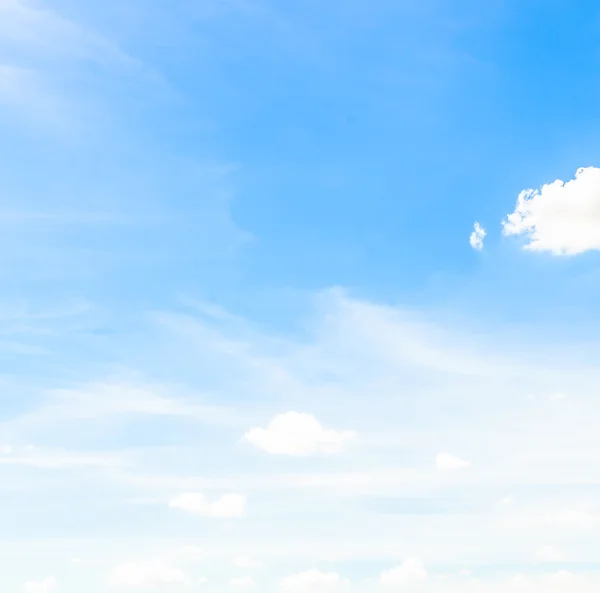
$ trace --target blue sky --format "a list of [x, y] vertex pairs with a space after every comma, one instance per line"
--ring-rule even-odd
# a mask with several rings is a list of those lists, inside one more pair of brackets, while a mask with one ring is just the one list
[[429, 0], [419, 2], [208, 0], [74, 2], [70, 0], [0, 0], [0, 559], [0, 593], [108, 593], [253, 590], [268, 593], [476, 593], [598, 591], [600, 570], [594, 550], [600, 545], [598, 404], [600, 287], [599, 9], [592, 2]]

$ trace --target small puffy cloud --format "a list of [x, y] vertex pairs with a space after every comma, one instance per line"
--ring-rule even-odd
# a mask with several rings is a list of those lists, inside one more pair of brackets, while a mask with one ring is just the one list
[[486, 233], [485, 229], [476, 221], [474, 224], [474, 229], [470, 236], [470, 244], [473, 249], [480, 251], [483, 249], [483, 244]]
[[596, 517], [583, 510], [570, 509], [561, 512], [549, 518], [549, 522], [559, 527], [578, 529], [590, 527], [596, 523]]
[[429, 577], [421, 560], [415, 558], [407, 558], [402, 564], [382, 573], [380, 579], [380, 583], [386, 587], [397, 587], [412, 586], [416, 584], [425, 582]]
[[259, 568], [263, 565], [261, 562], [253, 559], [246, 556], [237, 556], [233, 561], [233, 565], [237, 568], [243, 570], [254, 570]]
[[234, 588], [241, 589], [246, 589], [250, 588], [254, 585], [254, 581], [252, 577], [248, 575], [240, 577], [234, 578], [229, 581], [229, 586]]
[[356, 432], [345, 430], [340, 431], [323, 427], [315, 417], [309, 414], [291, 411], [276, 416], [272, 419], [266, 428], [253, 428], [245, 434], [244, 439], [257, 448], [272, 454], [295, 456], [307, 456], [321, 454], [332, 454], [339, 453], [351, 441], [356, 437]]
[[470, 462], [448, 453], [439, 453], [436, 458], [436, 467], [441, 470], [457, 470], [467, 468], [471, 466]]
[[246, 504], [246, 496], [239, 494], [226, 494], [214, 502], [209, 502], [201, 493], [183, 493], [171, 499], [168, 504], [170, 508], [182, 510], [195, 515], [213, 518], [238, 518], [244, 515]]
[[503, 223], [504, 235], [523, 235], [529, 240], [524, 249], [561, 255], [571, 256], [594, 250], [600, 250], [600, 168], [592, 167], [578, 169], [573, 180], [565, 182], [560, 180], [544, 185], [538, 190], [528, 188], [519, 194], [515, 209]]
[[304, 572], [288, 576], [281, 581], [280, 588], [283, 593], [325, 593], [330, 591], [334, 591], [344, 586], [350, 584], [348, 580], [343, 578], [338, 574], [334, 572], [323, 572], [315, 569]]
[[159, 561], [151, 562], [130, 562], [122, 564], [114, 568], [109, 578], [109, 584], [116, 587], [139, 588], [151, 588], [166, 585], [172, 586], [179, 585], [185, 585], [187, 582], [187, 578], [184, 572], [178, 568]]
[[58, 584], [57, 579], [52, 576], [48, 576], [38, 581], [27, 581], [23, 586], [23, 593], [49, 593], [55, 590]]

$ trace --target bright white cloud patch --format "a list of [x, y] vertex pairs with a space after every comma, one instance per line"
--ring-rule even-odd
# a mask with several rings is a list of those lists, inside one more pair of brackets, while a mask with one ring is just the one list
[[567, 399], [568, 396], [567, 395], [563, 393], [558, 392], [556, 393], [552, 393], [550, 397], [551, 401], [562, 401], [566, 399]]
[[239, 494], [225, 494], [219, 499], [213, 502], [207, 501], [203, 494], [197, 493], [184, 493], [172, 498], [169, 502], [169, 507], [185, 511], [195, 515], [213, 518], [238, 518], [244, 515], [246, 504], [246, 496]]
[[248, 589], [254, 585], [254, 581], [252, 577], [248, 575], [240, 577], [234, 578], [229, 581], [229, 586], [238, 589]]
[[345, 430], [340, 431], [323, 427], [313, 415], [291, 411], [277, 416], [272, 419], [266, 428], [253, 428], [246, 433], [244, 439], [258, 448], [271, 454], [297, 456], [307, 456], [321, 454], [332, 454], [339, 453], [350, 442], [356, 437], [356, 432]]
[[109, 585], [117, 587], [140, 588], [152, 588], [165, 585], [173, 586], [178, 585], [183, 585], [187, 583], [187, 578], [184, 572], [178, 568], [158, 561], [150, 562], [131, 562], [122, 564], [116, 567], [109, 577]]
[[510, 495], [508, 495], [499, 501], [498, 506], [502, 508], [504, 508], [511, 507], [515, 505], [516, 501], [514, 497]]
[[483, 244], [486, 233], [485, 229], [476, 221], [474, 224], [474, 229], [470, 236], [470, 244], [473, 249], [480, 251], [483, 249]]
[[566, 182], [559, 180], [542, 186], [541, 190], [527, 189], [519, 194], [515, 209], [503, 223], [504, 235], [524, 235], [528, 240], [525, 249], [550, 252], [556, 255], [576, 255], [592, 250], [600, 250], [600, 168], [587, 167], [578, 169], [573, 180]]
[[243, 570], [254, 570], [260, 568], [262, 565], [262, 563], [246, 556], [237, 556], [233, 561], [233, 565], [237, 568]]
[[535, 559], [540, 562], [547, 563], [554, 563], [563, 561], [564, 557], [562, 553], [558, 550], [551, 546], [543, 546], [536, 551], [535, 555]]
[[471, 466], [470, 462], [453, 455], [446, 453], [439, 453], [436, 458], [436, 467], [441, 470], [457, 470], [467, 468]]
[[322, 572], [318, 570], [310, 570], [305, 572], [288, 576], [281, 581], [280, 586], [283, 593], [323, 593], [336, 590], [343, 586], [348, 584], [348, 580], [343, 578], [338, 574], [334, 572]]
[[184, 559], [190, 561], [197, 561], [204, 560], [207, 555], [204, 549], [198, 546], [190, 545], [181, 547], [179, 555]]
[[34, 581], [34, 580], [26, 582], [23, 587], [23, 593], [49, 593], [55, 590], [57, 586], [57, 579], [52, 576], [48, 576], [43, 579], [39, 581]]
[[582, 510], [570, 509], [561, 512], [551, 517], [550, 518], [550, 522], [558, 527], [567, 528], [580, 529], [590, 527], [596, 523], [596, 518], [591, 514]]
[[402, 564], [382, 573], [380, 579], [381, 584], [385, 587], [403, 587], [423, 582], [427, 580], [428, 576], [423, 564], [418, 558], [407, 558]]

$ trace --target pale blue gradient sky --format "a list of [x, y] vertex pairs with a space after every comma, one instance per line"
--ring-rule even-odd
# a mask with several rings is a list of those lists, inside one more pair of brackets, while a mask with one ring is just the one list
[[[586, 228], [592, 236], [576, 256], [526, 249], [528, 236], [504, 236], [501, 223], [514, 210], [518, 194], [600, 164], [598, 84], [600, 11], [592, 2], [431, 0], [421, 2], [369, 1], [175, 0], [171, 2], [76, 2], [69, 0], [0, 0], [0, 593], [116, 593], [256, 590], [266, 593], [370, 592], [476, 593], [597, 591], [600, 584], [600, 443], [598, 432], [600, 259], [591, 239], [600, 227], [600, 185], [589, 176], [554, 197], [544, 190], [536, 199], [535, 221], [547, 244], [580, 242]], [[287, 415], [282, 431], [268, 430], [262, 446], [243, 436], [292, 411], [312, 415], [324, 430]], [[230, 492], [246, 497], [241, 518], [219, 499]], [[475, 220], [486, 230], [482, 251], [468, 245]], [[173, 508], [185, 493], [205, 497], [194, 509]], [[388, 589], [380, 575], [398, 566]]]

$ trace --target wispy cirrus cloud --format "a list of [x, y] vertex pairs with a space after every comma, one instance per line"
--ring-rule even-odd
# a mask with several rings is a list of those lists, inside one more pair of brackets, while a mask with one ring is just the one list
[[[123, 416], [135, 416], [187, 418], [203, 423], [227, 425], [232, 421], [232, 413], [225, 407], [199, 403], [197, 398], [180, 397], [166, 386], [121, 381], [109, 381], [71, 389], [55, 389], [47, 392], [42, 404], [32, 411], [15, 417], [3, 424], [4, 432], [14, 434], [29, 433], [37, 428], [58, 423], [89, 421], [104, 421]], [[170, 391], [168, 396], [164, 391]]]
[[121, 466], [124, 462], [124, 457], [120, 454], [114, 454], [84, 453], [62, 450], [48, 450], [30, 446], [21, 449], [17, 448], [12, 449], [8, 452], [0, 454], [0, 465], [26, 466], [34, 468], [60, 469], [65, 468], [92, 467], [105, 468]]
[[21, 51], [22, 56], [50, 58], [92, 59], [102, 62], [120, 63], [129, 66], [139, 65], [137, 61], [108, 39], [56, 11], [48, 7], [23, 0], [0, 0], [0, 49], [10, 47]]
[[[76, 136], [84, 125], [88, 128], [99, 106], [79, 84], [72, 84], [72, 80], [93, 80], [108, 76], [125, 80], [133, 80], [142, 85], [151, 85], [164, 90], [170, 88], [163, 77], [152, 67], [129, 53], [109, 38], [46, 5], [22, 0], [0, 0], [0, 100], [13, 114], [17, 114], [26, 123], [31, 123], [42, 129], [47, 128], [66, 137]], [[88, 66], [95, 62], [96, 68], [93, 76]]]

